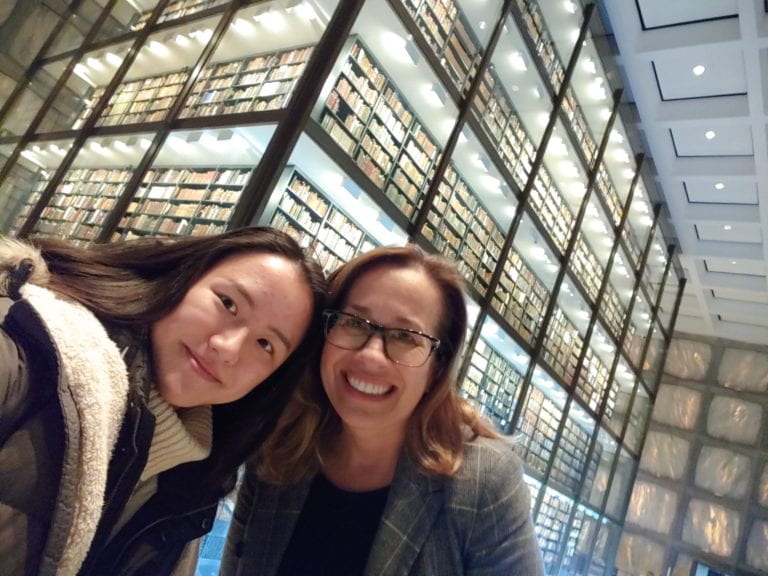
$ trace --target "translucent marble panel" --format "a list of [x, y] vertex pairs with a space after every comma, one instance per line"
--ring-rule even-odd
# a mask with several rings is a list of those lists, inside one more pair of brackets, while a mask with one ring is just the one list
[[686, 387], [664, 384], [659, 389], [654, 408], [653, 417], [655, 421], [679, 428], [689, 430], [694, 428], [701, 408], [701, 396], [699, 392]]
[[731, 389], [758, 392], [768, 392], [768, 354], [753, 351], [729, 348], [725, 350], [720, 363], [718, 374], [718, 384]]
[[641, 536], [624, 532], [619, 542], [616, 560], [616, 567], [630, 574], [662, 574], [665, 549], [663, 545]]
[[748, 538], [746, 555], [747, 559], [747, 564], [755, 568], [763, 570], [768, 570], [768, 522], [764, 521], [756, 521], [753, 525]]
[[724, 557], [732, 556], [737, 541], [740, 525], [740, 518], [737, 512], [726, 507], [702, 500], [692, 499], [689, 504], [683, 527], [683, 540], [709, 553]]
[[759, 503], [763, 506], [768, 507], [768, 464], [764, 467], [763, 471], [758, 489], [758, 499]]
[[689, 380], [702, 380], [704, 377], [709, 367], [711, 359], [711, 346], [706, 343], [680, 339], [673, 339], [669, 349], [664, 370], [665, 373], [678, 378]]
[[640, 465], [641, 469], [656, 476], [678, 480], [684, 475], [687, 466], [690, 446], [687, 440], [669, 434], [653, 431], [649, 431], [643, 451]]
[[675, 516], [678, 500], [677, 494], [673, 491], [652, 483], [641, 481], [637, 481], [635, 485], [628, 509], [626, 518], [628, 522], [649, 530], [663, 534], [668, 534]]
[[705, 447], [701, 450], [696, 469], [695, 483], [698, 487], [706, 489], [718, 496], [728, 496], [734, 498], [741, 498], [745, 496], [748, 488], [752, 469], [750, 459], [743, 455], [719, 448]]
[[710, 406], [707, 423], [707, 431], [710, 436], [734, 442], [753, 445], [759, 433], [762, 417], [762, 408], [757, 404], [732, 398], [719, 396], [714, 398]]

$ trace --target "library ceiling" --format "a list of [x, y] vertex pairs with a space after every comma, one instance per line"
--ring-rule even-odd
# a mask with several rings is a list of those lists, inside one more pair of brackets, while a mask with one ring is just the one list
[[634, 2], [607, 0], [601, 4], [603, 15], [620, 53], [619, 62], [629, 88], [625, 94], [636, 105], [641, 133], [657, 171], [657, 185], [663, 196], [681, 248], [681, 259], [687, 283], [677, 323], [678, 331], [768, 344], [768, 293], [765, 239], [768, 235], [768, 152], [767, 115], [768, 17], [763, 1], [713, 0], [638, 0]]

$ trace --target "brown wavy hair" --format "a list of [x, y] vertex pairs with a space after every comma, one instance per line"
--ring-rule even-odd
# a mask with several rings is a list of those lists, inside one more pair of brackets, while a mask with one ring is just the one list
[[[276, 254], [298, 266], [312, 294], [312, 314], [309, 327], [296, 349], [277, 370], [245, 396], [235, 402], [213, 406], [213, 446], [209, 457], [204, 460], [181, 465], [165, 473], [159, 480], [161, 485], [176, 478], [175, 486], [190, 492], [189, 498], [195, 501], [225, 494], [229, 490], [237, 468], [254, 453], [273, 429], [295, 386], [305, 377], [308, 366], [316, 365], [322, 339], [322, 311], [325, 306], [328, 286], [320, 264], [307, 255], [294, 239], [282, 231], [266, 227], [246, 227], [215, 235], [166, 238], [149, 237], [112, 243], [94, 244], [84, 248], [61, 240], [37, 237], [29, 240], [40, 249], [50, 272], [48, 287], [88, 308], [111, 330], [127, 329], [145, 336], [149, 326], [176, 308], [193, 284], [217, 263], [235, 254], [252, 253]], [[196, 482], [182, 481], [194, 476]]]
[[[439, 288], [442, 295], [442, 312], [436, 336], [442, 341], [436, 352], [431, 384], [410, 417], [407, 427], [405, 446], [424, 474], [452, 476], [458, 470], [462, 459], [464, 441], [480, 436], [493, 437], [499, 436], [458, 393], [457, 378], [458, 365], [467, 328], [467, 313], [464, 297], [464, 279], [454, 264], [442, 256], [427, 253], [412, 244], [404, 247], [378, 248], [358, 256], [333, 272], [329, 278], [330, 287], [329, 308], [342, 310], [348, 294], [357, 280], [371, 270], [382, 267], [412, 268], [423, 271]], [[330, 404], [319, 377], [319, 361], [312, 376], [297, 387], [273, 433], [265, 442], [260, 450], [259, 475], [265, 481], [281, 484], [296, 483], [311, 477], [320, 469], [320, 456], [338, 433], [341, 426], [340, 418]]]

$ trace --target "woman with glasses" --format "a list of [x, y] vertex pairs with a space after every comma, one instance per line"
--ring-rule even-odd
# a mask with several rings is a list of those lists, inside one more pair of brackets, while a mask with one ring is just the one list
[[544, 573], [530, 518], [530, 500], [519, 459], [513, 453], [511, 444], [503, 440], [458, 396], [455, 376], [467, 325], [462, 278], [452, 263], [439, 256], [428, 255], [414, 247], [375, 249], [338, 268], [330, 277], [330, 308], [325, 311], [325, 340], [317, 380], [299, 386], [273, 434], [260, 450], [260, 460], [249, 464], [238, 498], [222, 564], [222, 575], [432, 575], [487, 574], [536, 576]]

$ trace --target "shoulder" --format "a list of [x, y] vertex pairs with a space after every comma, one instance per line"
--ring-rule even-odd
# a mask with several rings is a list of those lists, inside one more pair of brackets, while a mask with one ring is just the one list
[[527, 501], [528, 495], [523, 476], [523, 464], [515, 452], [513, 443], [506, 439], [494, 439], [481, 437], [464, 444], [462, 463], [456, 474], [450, 479], [451, 491], [454, 501], [475, 508], [493, 506], [502, 501], [518, 498]]

